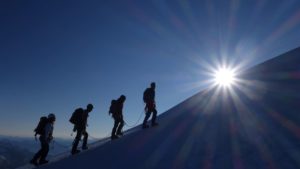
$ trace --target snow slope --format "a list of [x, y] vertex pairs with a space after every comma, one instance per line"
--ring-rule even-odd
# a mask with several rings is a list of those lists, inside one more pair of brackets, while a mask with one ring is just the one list
[[91, 169], [118, 169], [122, 168], [135, 169], [227, 169], [295, 169], [300, 168], [300, 117], [299, 113], [300, 107], [300, 47], [287, 53], [252, 68], [240, 75], [241, 81], [239, 86], [234, 87], [232, 91], [222, 90], [215, 87], [208, 89], [197, 94], [162, 114], [158, 119], [160, 126], [143, 130], [138, 126], [134, 131], [120, 139], [107, 142], [83, 153], [40, 167], [42, 169], [58, 169], [65, 168], [80, 169], [84, 168]]

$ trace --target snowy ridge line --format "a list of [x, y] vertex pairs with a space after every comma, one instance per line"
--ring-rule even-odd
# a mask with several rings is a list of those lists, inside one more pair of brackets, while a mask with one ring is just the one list
[[[88, 152], [88, 151], [96, 148], [103, 145], [108, 142], [111, 141], [110, 136], [106, 136], [108, 137], [101, 138], [97, 141], [93, 142], [89, 144], [88, 145], [89, 149], [84, 151], [82, 151], [78, 154], [74, 155], [77, 156], [84, 153]], [[72, 156], [69, 149], [69, 151], [64, 152], [60, 153], [49, 159], [49, 163], [47, 164], [41, 165], [43, 166], [50, 165], [48, 164], [55, 163], [62, 160]], [[38, 166], [34, 166], [28, 162], [29, 163], [25, 165], [17, 168], [15, 169], [31, 169], [40, 167]], [[130, 129], [125, 131], [123, 137], [134, 132], [138, 130], [138, 128], [132, 128]], [[120, 138], [118, 139], [123, 139], [121, 138]], [[55, 143], [57, 144], [56, 141]]]

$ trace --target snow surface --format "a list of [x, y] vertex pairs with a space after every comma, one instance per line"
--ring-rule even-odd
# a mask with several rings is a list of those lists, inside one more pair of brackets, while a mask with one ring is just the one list
[[44, 169], [61, 169], [65, 168], [80, 169], [86, 168], [91, 169], [119, 169], [123, 168], [134, 169], [248, 169], [295, 169], [300, 168], [300, 117], [299, 113], [300, 103], [300, 47], [292, 51], [261, 64], [243, 73], [239, 78], [243, 79], [241, 86], [236, 86], [232, 91], [210, 88], [195, 95], [164, 113], [158, 118], [159, 126], [143, 130], [140, 125], [130, 131], [133, 131], [117, 140], [104, 142], [81, 154], [67, 157], [39, 168]]

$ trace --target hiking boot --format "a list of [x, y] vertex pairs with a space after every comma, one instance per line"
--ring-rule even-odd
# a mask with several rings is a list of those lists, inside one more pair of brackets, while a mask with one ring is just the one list
[[154, 122], [156, 123], [152, 123], [152, 127], [157, 126], [158, 126], [158, 123]]
[[46, 160], [40, 160], [39, 162], [39, 166], [40, 165], [46, 164], [50, 161]]
[[82, 147], [82, 150], [87, 150], [88, 148], [89, 147], [86, 146]]
[[144, 129], [149, 128], [149, 125], [145, 124], [143, 124], [142, 128]]
[[116, 135], [112, 135], [111, 138], [112, 140], [120, 138]]
[[37, 160], [32, 159], [31, 161], [30, 159], [30, 164], [35, 165], [33, 166], [38, 166], [38, 164]]
[[71, 154], [73, 155], [76, 154], [80, 153], [80, 150], [72, 150]]

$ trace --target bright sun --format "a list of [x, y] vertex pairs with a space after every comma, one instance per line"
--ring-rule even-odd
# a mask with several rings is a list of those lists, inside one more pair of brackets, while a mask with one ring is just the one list
[[222, 68], [218, 70], [214, 73], [214, 80], [216, 84], [221, 86], [228, 87], [234, 84], [235, 80], [235, 72], [233, 70], [226, 68]]

